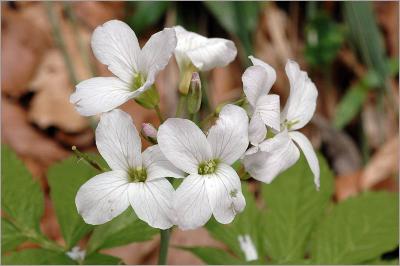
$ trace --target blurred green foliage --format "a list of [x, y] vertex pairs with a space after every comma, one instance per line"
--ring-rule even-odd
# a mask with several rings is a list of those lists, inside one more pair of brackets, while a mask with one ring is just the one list
[[[321, 191], [316, 191], [313, 182], [313, 175], [303, 155], [292, 168], [281, 174], [270, 184], [262, 184], [261, 196], [264, 200], [262, 205], [256, 204], [253, 194], [249, 192], [244, 184], [243, 189], [247, 205], [245, 211], [239, 214], [231, 224], [223, 225], [212, 220], [205, 226], [214, 238], [224, 243], [232, 254], [210, 247], [183, 247], [207, 263], [220, 264], [346, 264], [360, 264], [375, 261], [383, 263], [392, 264], [396, 262], [391, 260], [382, 260], [381, 255], [392, 250], [398, 246], [398, 195], [394, 193], [380, 192], [368, 192], [339, 203], [333, 203], [331, 199], [333, 192], [333, 175], [325, 159], [319, 154], [321, 174]], [[250, 236], [258, 252], [259, 260], [247, 262], [243, 252], [240, 247], [238, 237], [246, 234]], [[223, 259], [219, 260], [213, 258], [220, 254]]]
[[325, 11], [318, 11], [318, 13], [309, 20], [305, 28], [306, 42], [304, 53], [305, 58], [310, 65], [315, 68], [316, 67], [326, 68], [336, 58], [337, 54], [343, 43], [345, 38], [345, 29], [343, 25], [336, 23]]
[[[2, 264], [52, 264], [56, 265], [69, 264], [119, 264], [122, 259], [99, 253], [103, 249], [124, 245], [134, 242], [139, 242], [151, 239], [158, 231], [139, 220], [130, 208], [115, 219], [102, 225], [97, 226], [87, 225], [78, 213], [75, 204], [75, 197], [78, 190], [87, 180], [99, 173], [87, 164], [81, 162], [74, 156], [52, 166], [47, 173], [50, 189], [50, 195], [65, 243], [65, 245], [61, 245], [48, 238], [39, 227], [44, 208], [43, 193], [38, 182], [33, 179], [29, 171], [10, 148], [2, 146], [1, 156], [2, 162], [2, 210], [4, 217], [2, 217]], [[83, 262], [74, 261], [65, 254], [81, 240], [87, 237], [92, 230], [87, 246], [86, 257]], [[19, 246], [24, 242], [37, 243], [39, 247], [17, 251]], [[105, 162], [97, 154], [89, 156], [104, 166]]]

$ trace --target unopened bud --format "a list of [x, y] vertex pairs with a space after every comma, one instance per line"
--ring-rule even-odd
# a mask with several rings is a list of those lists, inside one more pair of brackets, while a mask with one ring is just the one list
[[181, 70], [180, 75], [179, 92], [184, 95], [186, 95], [188, 94], [191, 81], [192, 75], [197, 69], [192, 63], [185, 65]]
[[201, 104], [202, 98], [201, 81], [198, 72], [194, 72], [192, 75], [190, 83], [188, 96], [187, 101], [188, 110], [190, 114], [193, 114], [199, 111]]
[[142, 128], [141, 133], [144, 138], [150, 142], [154, 144], [157, 144], [157, 130], [152, 124], [148, 123], [142, 123]]

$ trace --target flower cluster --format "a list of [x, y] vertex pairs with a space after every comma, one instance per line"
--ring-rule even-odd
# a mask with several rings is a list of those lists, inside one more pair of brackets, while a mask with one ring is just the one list
[[[179, 88], [180, 95], [196, 95], [195, 107], [189, 110], [198, 110], [201, 102], [201, 84], [197, 72], [225, 66], [235, 59], [237, 51], [233, 41], [217, 38], [207, 38], [186, 30], [180, 26], [165, 29], [153, 35], [141, 50], [135, 34], [128, 25], [120, 21], [112, 20], [95, 29], [92, 38], [92, 48], [97, 59], [107, 66], [116, 77], [96, 77], [79, 83], [70, 99], [79, 113], [85, 116], [100, 114], [100, 120], [96, 129], [96, 146], [111, 170], [97, 175], [82, 185], [76, 196], [76, 207], [87, 224], [101, 224], [109, 221], [131, 206], [139, 218], [155, 228], [166, 229], [176, 225], [183, 230], [201, 227], [213, 216], [219, 222], [225, 224], [232, 222], [236, 214], [242, 211], [246, 204], [241, 188], [241, 179], [232, 165], [239, 160], [253, 178], [267, 183], [298, 160], [301, 148], [315, 176], [315, 183], [319, 188], [319, 168], [317, 158], [310, 143], [304, 135], [297, 131], [309, 122], [315, 110], [317, 90], [305, 72], [301, 71], [295, 62], [287, 61], [286, 70], [290, 83], [290, 95], [282, 112], [278, 95], [268, 94], [276, 78], [275, 69], [260, 60], [250, 56], [253, 66], [247, 68], [242, 77], [245, 96], [242, 102], [247, 102], [248, 110], [234, 104], [226, 104], [218, 113], [218, 120], [205, 132], [191, 120], [182, 118], [169, 118], [156, 129], [150, 124], [144, 124], [141, 133], [152, 145], [142, 152], [141, 139], [130, 115], [117, 108], [126, 101], [133, 99], [144, 107], [158, 110], [159, 98], [154, 82], [156, 76], [168, 63], [174, 54], [181, 73]], [[180, 185], [175, 189], [172, 184], [175, 179], [181, 179]], [[251, 246], [247, 238], [242, 238], [243, 247]], [[249, 251], [249, 259], [256, 259], [255, 255]]]

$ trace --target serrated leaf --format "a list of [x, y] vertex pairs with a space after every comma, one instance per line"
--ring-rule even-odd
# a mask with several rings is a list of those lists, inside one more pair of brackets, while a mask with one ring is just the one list
[[2, 144], [1, 159], [2, 164], [1, 193], [1, 199], [2, 210], [13, 220], [14, 224], [17, 224], [20, 230], [34, 230], [39, 233], [39, 223], [43, 214], [44, 206], [44, 202], [43, 193], [38, 182], [32, 179], [32, 177], [30, 173], [23, 163], [11, 149], [3, 145]]
[[260, 259], [265, 253], [262, 244], [261, 232], [262, 232], [260, 221], [262, 213], [257, 207], [253, 194], [250, 192], [246, 183], [242, 183], [242, 190], [246, 200], [246, 205], [245, 210], [237, 215], [232, 223], [227, 225], [221, 224], [214, 219], [210, 220], [206, 225], [206, 228], [215, 239], [219, 240], [228, 246], [232, 252], [240, 258], [245, 261], [245, 255], [241, 248], [238, 240], [239, 236], [249, 235], [256, 248]]
[[87, 249], [88, 255], [100, 249], [110, 248], [125, 245], [134, 242], [140, 242], [144, 241], [149, 240], [159, 231], [149, 226], [144, 222], [138, 219], [131, 208], [129, 208], [116, 218], [109, 222], [105, 224], [96, 227], [89, 241]]
[[122, 262], [121, 258], [116, 257], [109, 255], [98, 253], [93, 253], [86, 257], [83, 263], [85, 265], [118, 265], [122, 264]]
[[53, 166], [49, 169], [47, 176], [50, 188], [50, 194], [61, 229], [62, 234], [66, 243], [68, 249], [72, 248], [83, 236], [93, 228], [92, 226], [85, 223], [80, 215], [78, 214], [75, 203], [75, 197], [78, 190], [86, 181], [100, 173], [90, 166], [82, 162], [78, 162], [78, 157], [73, 156]]
[[209, 265], [242, 265], [247, 264], [246, 261], [241, 260], [232, 256], [226, 251], [218, 248], [210, 247], [179, 247], [182, 249], [190, 252], [199, 258], [205, 263]]
[[26, 249], [18, 252], [14, 252], [9, 255], [2, 257], [2, 264], [5, 265], [72, 265], [76, 263], [66, 255], [62, 253], [41, 249]]
[[19, 245], [27, 240], [27, 238], [23, 235], [21, 233], [13, 224], [6, 220], [6, 219], [2, 218], [1, 221], [1, 252], [2, 254], [8, 251], [14, 250]]
[[266, 207], [266, 214], [263, 220], [263, 227], [265, 230], [265, 250], [274, 262], [281, 263], [290, 263], [296, 261], [303, 260], [310, 234], [317, 221], [319, 220], [332, 194], [333, 188], [333, 176], [325, 160], [322, 156], [318, 156], [320, 167], [320, 178], [321, 182], [320, 191], [317, 191], [313, 182], [313, 175], [306, 160], [302, 155], [296, 164], [275, 178], [271, 184], [263, 184], [262, 189], [262, 195], [264, 199]]
[[385, 252], [393, 250], [399, 245], [398, 200], [398, 194], [392, 194], [385, 192], [369, 192], [362, 195], [342, 202], [335, 206], [328, 216], [323, 219], [316, 232], [312, 247], [312, 259], [314, 263], [321, 264], [358, 264], [378, 257]]

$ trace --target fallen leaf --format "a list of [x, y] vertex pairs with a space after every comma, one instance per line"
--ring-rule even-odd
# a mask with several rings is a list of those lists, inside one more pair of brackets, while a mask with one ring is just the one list
[[361, 170], [345, 175], [339, 176], [335, 178], [335, 198], [339, 201], [341, 201], [353, 196], [356, 196], [359, 192], [360, 194], [360, 178], [363, 172]]
[[27, 119], [25, 111], [21, 107], [7, 99], [2, 96], [1, 103], [1, 121], [2, 143], [9, 145], [16, 153], [22, 157], [30, 157], [49, 167], [50, 164], [67, 157], [70, 153], [65, 150], [54, 141], [50, 139], [38, 130], [31, 126]]
[[360, 184], [362, 189], [366, 190], [372, 187], [380, 182], [397, 174], [398, 173], [399, 153], [399, 136], [397, 135], [389, 140], [374, 154], [369, 162], [365, 168], [363, 175], [361, 177]]
[[31, 102], [29, 113], [29, 119], [41, 128], [47, 128], [51, 126], [54, 126], [68, 132], [78, 132], [83, 130], [89, 126], [86, 118], [77, 113], [74, 107], [69, 101], [70, 95], [73, 91], [62, 55], [58, 50], [53, 49], [47, 52], [37, 74], [36, 78], [32, 82], [30, 86], [36, 93]]
[[1, 27], [2, 31], [1, 51], [2, 55], [1, 59], [2, 91], [4, 94], [14, 97], [19, 97], [28, 91], [28, 84], [34, 74], [43, 53], [49, 45], [49, 41], [39, 29], [27, 19], [15, 11], [6, 9], [9, 9], [2, 4], [2, 23]]

